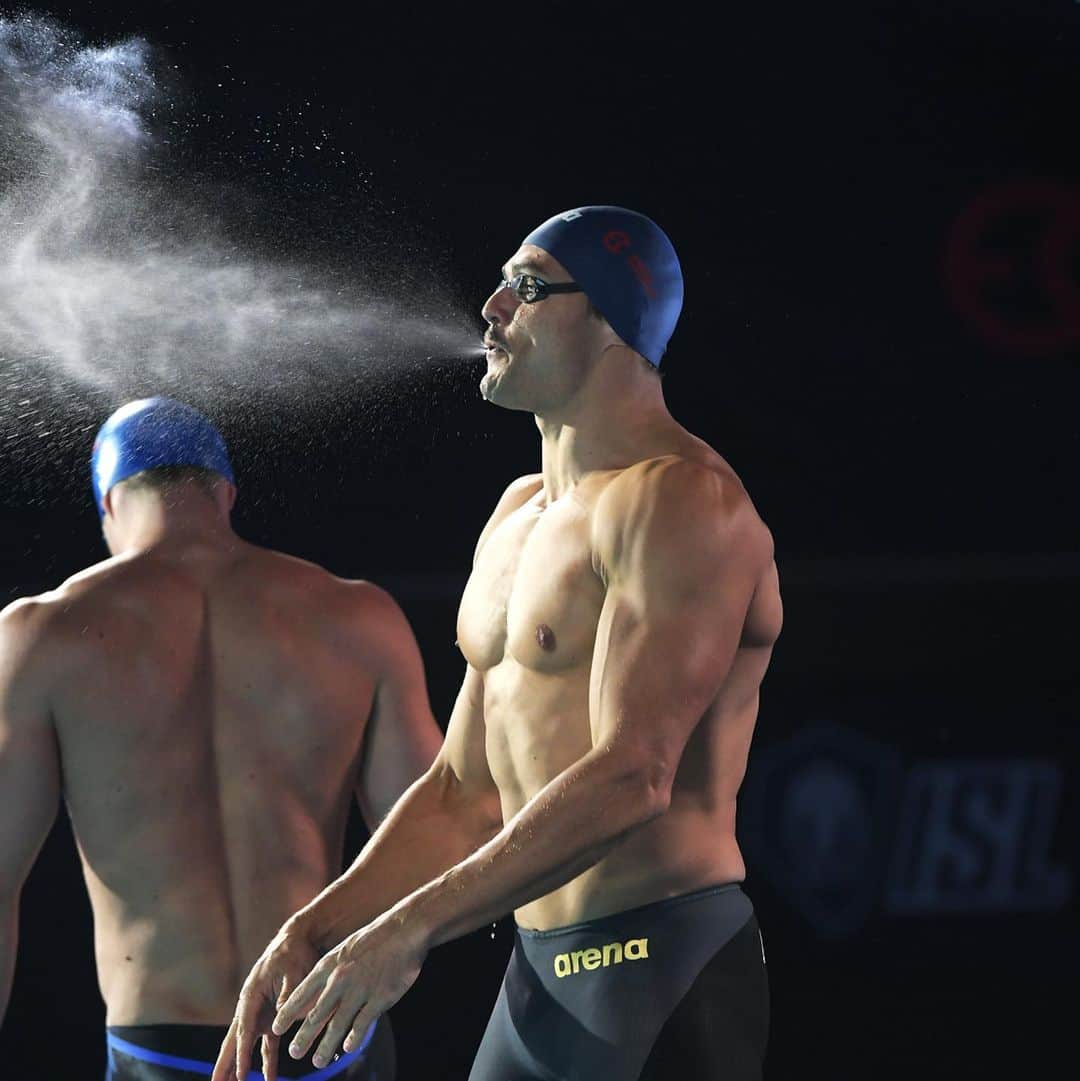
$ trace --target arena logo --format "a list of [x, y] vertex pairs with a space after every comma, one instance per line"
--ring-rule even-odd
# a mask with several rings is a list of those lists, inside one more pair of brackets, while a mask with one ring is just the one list
[[875, 910], [897, 916], [949, 912], [1016, 912], [1060, 909], [1068, 902], [1072, 886], [1068, 870], [1050, 865], [1049, 850], [1059, 805], [1062, 773], [1056, 763], [1039, 759], [927, 761], [906, 767], [895, 752], [844, 728], [816, 728], [754, 759], [740, 806], [740, 827], [751, 868], [758, 865], [790, 903], [825, 937], [855, 934]]
[[556, 977], [560, 979], [572, 974], [577, 974], [582, 968], [591, 971], [614, 964], [621, 964], [624, 960], [633, 961], [648, 959], [648, 938], [628, 940], [625, 945], [618, 942], [606, 944], [600, 948], [595, 947], [559, 954], [554, 959], [554, 972]]

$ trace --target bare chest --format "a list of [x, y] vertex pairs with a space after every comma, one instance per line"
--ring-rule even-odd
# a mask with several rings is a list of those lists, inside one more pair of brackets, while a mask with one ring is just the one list
[[459, 610], [458, 643], [469, 663], [482, 673], [510, 658], [534, 672], [555, 672], [589, 662], [604, 596], [604, 586], [594, 570], [590, 540], [590, 517], [588, 505], [567, 496], [543, 509], [530, 502], [504, 519], [483, 546], [466, 587]]

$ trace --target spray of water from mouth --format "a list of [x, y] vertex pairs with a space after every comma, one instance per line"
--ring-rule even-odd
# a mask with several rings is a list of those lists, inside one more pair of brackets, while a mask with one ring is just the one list
[[330, 389], [415, 370], [429, 358], [478, 357], [476, 324], [453, 297], [440, 295], [438, 277], [402, 259], [365, 271], [360, 252], [328, 252], [321, 259], [291, 256], [265, 234], [254, 239], [229, 213], [243, 199], [221, 199], [221, 187], [201, 187], [176, 174], [163, 139], [156, 137], [173, 104], [155, 71], [154, 51], [140, 39], [93, 47], [51, 20], [27, 15], [0, 23], [0, 446], [46, 437], [82, 438], [105, 404], [149, 393], [170, 393], [198, 404], [246, 402], [284, 393], [295, 399], [326, 397]]

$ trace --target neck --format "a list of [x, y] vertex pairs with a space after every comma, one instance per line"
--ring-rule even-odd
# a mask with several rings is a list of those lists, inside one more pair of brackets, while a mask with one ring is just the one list
[[229, 544], [238, 540], [227, 517], [213, 500], [203, 495], [155, 493], [138, 499], [135, 504], [124, 508], [122, 539], [115, 554], [132, 554], [154, 548], [188, 547], [194, 543], [216, 547]]
[[542, 469], [545, 493], [549, 501], [557, 499], [575, 486], [585, 473], [624, 468], [647, 457], [661, 453], [677, 426], [666, 407], [658, 380], [646, 373], [628, 380], [597, 380], [583, 388], [568, 407], [557, 415], [535, 416], [542, 442]]

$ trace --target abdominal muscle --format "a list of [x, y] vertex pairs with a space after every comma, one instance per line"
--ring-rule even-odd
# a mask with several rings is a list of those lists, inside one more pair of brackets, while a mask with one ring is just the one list
[[563, 887], [516, 910], [515, 919], [520, 927], [538, 930], [549, 930], [591, 920], [708, 886], [743, 880], [746, 870], [732, 831], [724, 832], [714, 819], [694, 812], [682, 812], [674, 802], [662, 818], [647, 825], [620, 843], [616, 850]]
[[[752, 727], [756, 701], [739, 716], [724, 716], [720, 701], [700, 720], [683, 754], [667, 812], [617, 842], [616, 847], [586, 871], [559, 888], [516, 909], [515, 918], [520, 926], [541, 931], [566, 926], [711, 885], [743, 880], [746, 870], [735, 837], [735, 798], [745, 760], [742, 733]], [[545, 676], [507, 659], [485, 674], [485, 712], [489, 766], [500, 792], [505, 822], [518, 814], [535, 795], [593, 748], [588, 708], [589, 665]]]

